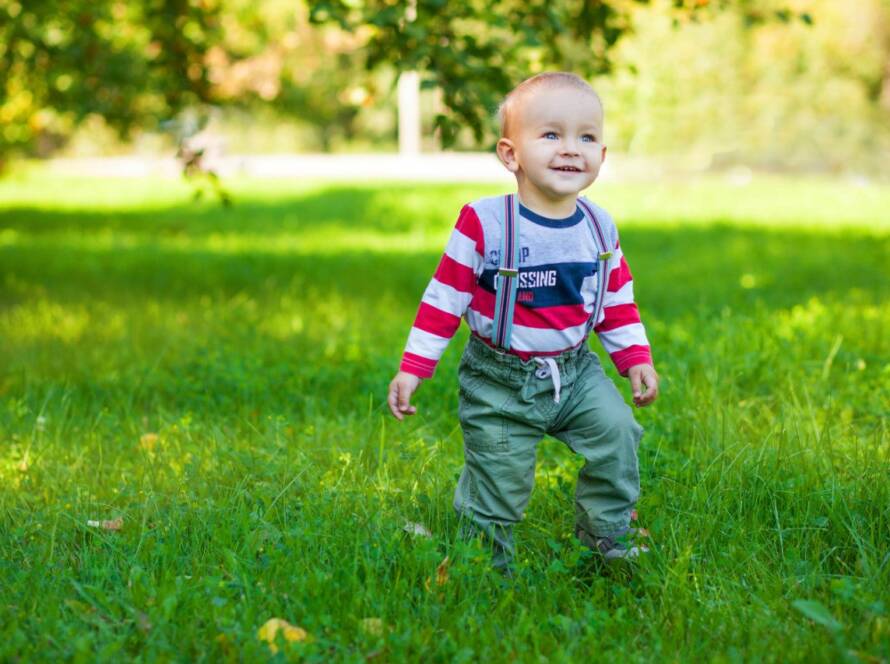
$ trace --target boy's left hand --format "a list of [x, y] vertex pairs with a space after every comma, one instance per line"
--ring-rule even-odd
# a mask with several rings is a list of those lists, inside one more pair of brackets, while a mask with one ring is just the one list
[[[628, 377], [630, 381], [633, 393], [633, 402], [636, 407], [643, 407], [648, 405], [656, 399], [658, 394], [658, 376], [653, 366], [646, 364], [633, 365], [628, 370]], [[645, 387], [645, 391], [642, 391], [641, 387]]]

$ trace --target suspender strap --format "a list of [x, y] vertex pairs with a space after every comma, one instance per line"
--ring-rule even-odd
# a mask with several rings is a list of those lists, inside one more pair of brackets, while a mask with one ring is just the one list
[[[496, 297], [492, 336], [492, 343], [495, 347], [509, 350], [511, 343], [513, 317], [518, 287], [519, 241], [519, 211], [518, 196], [511, 194], [504, 198], [504, 223], [502, 228], [500, 252], [501, 262], [495, 278]], [[591, 316], [587, 324], [587, 335], [591, 332], [598, 320], [602, 309], [609, 278], [608, 265], [612, 252], [606, 241], [602, 228], [593, 210], [586, 202], [578, 199], [597, 248], [598, 280], [598, 287]]]
[[598, 320], [602, 308], [609, 279], [608, 264], [612, 254], [610, 247], [606, 244], [605, 236], [593, 210], [588, 204], [579, 198], [578, 202], [584, 212], [596, 246], [598, 251], [598, 267], [599, 275], [597, 292], [592, 313], [587, 324], [587, 335], [591, 332]]
[[515, 304], [518, 286], [519, 242], [519, 221], [518, 196], [510, 194], [505, 197], [504, 222], [501, 235], [500, 264], [495, 279], [496, 298], [493, 324], [492, 341], [494, 346], [506, 350], [510, 349]]

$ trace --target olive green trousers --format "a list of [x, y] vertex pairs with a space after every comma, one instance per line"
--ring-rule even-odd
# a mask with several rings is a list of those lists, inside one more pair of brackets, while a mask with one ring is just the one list
[[[643, 431], [612, 381], [604, 373], [598, 358], [585, 344], [554, 358], [559, 380], [554, 380], [553, 371], [532, 361], [524, 362], [514, 355], [496, 351], [475, 337], [471, 337], [459, 364], [459, 418], [464, 438], [465, 463], [455, 493], [454, 506], [461, 518], [461, 535], [470, 538], [483, 532], [493, 549], [493, 566], [507, 569], [515, 556], [512, 528], [523, 517], [534, 483], [537, 444], [546, 433], [559, 440], [586, 460], [577, 478], [575, 497], [576, 527], [594, 538], [619, 534], [627, 528], [640, 491], [637, 450]], [[553, 400], [559, 390], [559, 403]]]

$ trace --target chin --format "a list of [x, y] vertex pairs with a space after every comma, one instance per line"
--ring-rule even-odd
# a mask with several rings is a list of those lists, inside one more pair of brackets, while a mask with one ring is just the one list
[[580, 182], [576, 183], [568, 182], [564, 182], [548, 188], [555, 197], [562, 197], [573, 194], [576, 195], [585, 189], [590, 184]]

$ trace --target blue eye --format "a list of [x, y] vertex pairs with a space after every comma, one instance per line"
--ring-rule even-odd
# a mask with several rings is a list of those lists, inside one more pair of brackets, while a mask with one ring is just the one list
[[589, 142], [596, 142], [596, 138], [592, 135], [590, 134], [586, 134], [582, 136], [582, 140]]
[[557, 136], [555, 132], [549, 131], [544, 134], [543, 137], [546, 138], [550, 139], [551, 137], [553, 138], [557, 138]]

